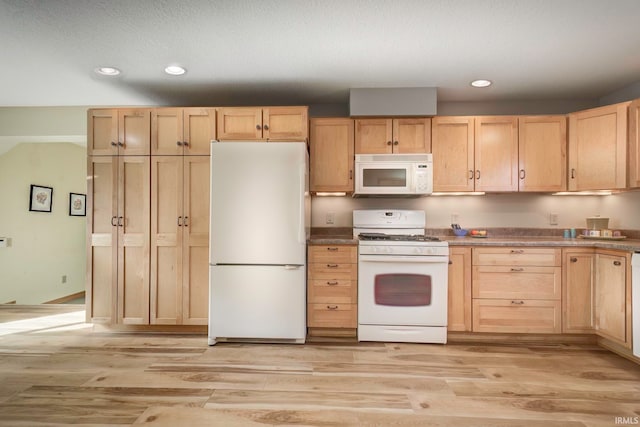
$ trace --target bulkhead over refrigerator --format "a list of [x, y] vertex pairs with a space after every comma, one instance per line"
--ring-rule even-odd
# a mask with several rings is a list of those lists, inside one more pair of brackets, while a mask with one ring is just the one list
[[228, 340], [282, 341], [304, 343], [306, 335], [306, 246], [310, 222], [310, 198], [308, 188], [308, 155], [306, 142], [213, 142], [211, 152], [210, 300], [209, 309], [209, 345]]

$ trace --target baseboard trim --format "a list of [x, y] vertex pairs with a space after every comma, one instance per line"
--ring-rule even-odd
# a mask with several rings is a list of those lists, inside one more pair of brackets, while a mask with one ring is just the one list
[[65, 303], [72, 300], [85, 297], [85, 291], [81, 291], [76, 293], [59, 298], [49, 301], [45, 302], [44, 304], [60, 304]]
[[595, 335], [591, 334], [536, 334], [492, 333], [464, 332], [449, 332], [447, 338], [449, 343], [482, 343], [504, 345], [511, 345], [550, 344], [568, 344], [597, 345], [597, 340]]

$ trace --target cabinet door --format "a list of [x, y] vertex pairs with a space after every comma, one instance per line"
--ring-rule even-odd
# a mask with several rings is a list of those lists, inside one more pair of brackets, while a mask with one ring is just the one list
[[566, 127], [566, 116], [539, 116], [519, 117], [519, 136], [519, 191], [555, 192], [560, 191], [566, 191], [567, 187], [566, 161], [567, 138]]
[[150, 143], [151, 121], [150, 117], [151, 113], [149, 109], [132, 108], [134, 109], [128, 109], [118, 110], [118, 142], [119, 149], [118, 154], [123, 155], [150, 155]]
[[118, 246], [118, 322], [126, 324], [149, 324], [149, 289], [150, 223], [150, 156], [119, 156], [118, 161]]
[[92, 109], [88, 111], [87, 131], [88, 129], [87, 142], [87, 156], [110, 155], [116, 155], [118, 152], [118, 112], [114, 109]]
[[210, 156], [184, 156], [184, 216], [183, 239], [182, 276], [182, 302], [183, 324], [198, 325], [206, 325], [208, 321], [209, 293], [209, 255], [210, 163]]
[[431, 153], [431, 118], [406, 118], [404, 119], [394, 119], [392, 123], [393, 149], [394, 153]]
[[117, 240], [117, 218], [118, 158], [114, 156], [89, 156], [87, 164], [87, 257], [86, 280], [86, 296], [87, 322], [111, 324], [115, 323], [116, 315], [116, 287], [118, 251]]
[[475, 171], [474, 160], [474, 117], [434, 117], [432, 124], [432, 145], [434, 178], [434, 191], [473, 191], [475, 182], [474, 175]]
[[592, 333], [594, 324], [594, 312], [593, 308], [594, 290], [595, 256], [593, 249], [568, 249], [563, 251], [563, 304], [562, 329], [563, 333]]
[[355, 154], [388, 154], [392, 153], [392, 132], [393, 128], [391, 119], [355, 119]]
[[260, 140], [263, 138], [262, 129], [262, 108], [230, 107], [232, 108], [220, 108], [217, 112], [217, 126], [218, 140]]
[[448, 275], [448, 324], [447, 329], [450, 331], [471, 331], [472, 326], [471, 307], [472, 303], [471, 294], [471, 248], [457, 247], [452, 247], [450, 250], [450, 257]]
[[640, 187], [640, 100], [634, 100], [629, 106], [628, 116], [629, 120], [628, 127], [629, 155], [628, 170], [629, 168], [629, 181], [628, 185], [633, 188]]
[[568, 187], [570, 191], [625, 188], [626, 182], [627, 121], [627, 120], [627, 102], [569, 114], [569, 166], [570, 170]]
[[185, 155], [210, 155], [210, 151], [211, 141], [216, 139], [216, 113], [214, 108], [185, 108], [183, 111], [183, 146]]
[[517, 118], [509, 116], [496, 116], [494, 117], [477, 117], [475, 123], [475, 154], [476, 180], [475, 187], [476, 191], [493, 191], [506, 192], [518, 190], [518, 139]]
[[182, 312], [182, 263], [183, 198], [183, 156], [152, 156], [151, 161], [151, 229], [150, 311], [150, 324], [180, 324]]
[[263, 133], [263, 137], [270, 140], [281, 141], [308, 141], [308, 107], [270, 107], [263, 109], [262, 113]]
[[310, 188], [312, 192], [323, 191], [354, 192], [353, 170], [354, 166], [354, 120], [345, 118], [320, 118], [310, 120]]
[[182, 109], [176, 108], [164, 108], [160, 109], [154, 109], [151, 113], [151, 155], [181, 155], [183, 152], [183, 118]]
[[627, 284], [626, 271], [627, 261], [624, 256], [619, 256], [608, 253], [596, 253], [596, 284], [595, 299], [596, 315], [595, 322], [597, 334], [616, 341], [629, 347], [630, 343], [627, 339]]

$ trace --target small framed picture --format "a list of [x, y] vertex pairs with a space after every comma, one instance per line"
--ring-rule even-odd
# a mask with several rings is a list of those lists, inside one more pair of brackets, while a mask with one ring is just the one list
[[69, 200], [69, 216], [86, 216], [86, 194], [70, 193]]
[[53, 188], [49, 187], [42, 186], [36, 185], [30, 185], [30, 198], [29, 211], [42, 212], [52, 212], [52, 206]]

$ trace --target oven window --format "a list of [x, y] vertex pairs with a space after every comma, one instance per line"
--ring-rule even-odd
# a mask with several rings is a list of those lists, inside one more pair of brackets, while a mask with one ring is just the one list
[[374, 285], [374, 297], [376, 305], [397, 306], [427, 306], [431, 304], [432, 284], [431, 276], [427, 275], [413, 274], [382, 274], [376, 275]]
[[366, 168], [362, 170], [363, 178], [363, 187], [405, 187], [407, 184], [407, 173], [406, 169], [372, 169]]

